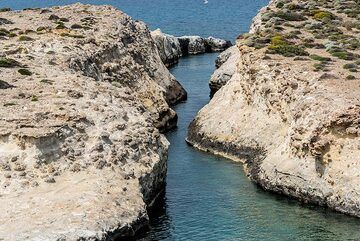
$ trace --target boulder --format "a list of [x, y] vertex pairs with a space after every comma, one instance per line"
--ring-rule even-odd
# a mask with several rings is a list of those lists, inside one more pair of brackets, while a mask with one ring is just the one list
[[158, 29], [151, 32], [151, 35], [155, 42], [159, 51], [159, 52], [161, 59], [166, 66], [169, 67], [177, 63], [179, 59], [182, 55], [182, 51], [180, 43], [178, 39], [179, 38], [174, 37], [174, 36], [162, 33], [160, 29]]
[[183, 36], [178, 38], [180, 43], [183, 55], [194, 55], [206, 53], [206, 44], [204, 38], [203, 38], [199, 36]]
[[160, 29], [157, 29], [153, 31], [152, 30], [151, 35], [158, 49], [161, 59], [166, 66], [170, 67], [177, 63], [181, 56], [190, 55], [195, 55], [199, 54], [224, 51], [232, 45], [230, 41], [212, 37], [205, 38], [198, 36], [186, 36], [176, 37], [168, 34], [162, 33]]
[[211, 36], [206, 39], [205, 38], [206, 45], [208, 49], [207, 52], [219, 52], [223, 51], [232, 46], [232, 44], [230, 41], [217, 38], [211, 37]]

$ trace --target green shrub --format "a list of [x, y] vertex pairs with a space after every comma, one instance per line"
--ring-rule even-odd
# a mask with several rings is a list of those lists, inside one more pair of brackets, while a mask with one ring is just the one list
[[294, 61], [307, 61], [310, 60], [306, 57], [302, 57], [296, 56], [294, 59]]
[[0, 58], [0, 67], [9, 68], [20, 66], [19, 62], [18, 62], [15, 60], [8, 58]]
[[284, 39], [284, 37], [280, 35], [277, 35], [271, 38], [271, 44], [274, 45], [284, 45], [289, 43]]
[[5, 24], [13, 24], [13, 22], [5, 18], [1, 18], [0, 16], [0, 25]]
[[22, 75], [31, 76], [32, 74], [32, 72], [27, 69], [19, 69], [18, 72], [19, 73]]
[[354, 60], [356, 57], [356, 55], [341, 48], [337, 47], [333, 47], [328, 50], [328, 51], [331, 55], [340, 59], [347, 60]]
[[60, 36], [65, 37], [80, 38], [85, 38], [85, 36], [83, 35], [74, 34], [66, 33], [61, 33]]
[[47, 79], [44, 79], [40, 80], [41, 83], [48, 84], [52, 85], [54, 82], [55, 81]]
[[2, 106], [6, 107], [18, 105], [16, 103], [10, 102], [8, 103], [6, 103]]
[[9, 36], [7, 35], [11, 32], [6, 29], [2, 28], [0, 30], [0, 36]]
[[304, 56], [308, 56], [309, 54], [301, 47], [293, 44], [287, 41], [284, 37], [280, 35], [277, 35], [271, 38], [270, 46], [268, 48], [268, 53], [273, 54], [280, 54], [286, 57]]
[[325, 20], [326, 19], [334, 19], [334, 15], [331, 12], [318, 10], [314, 12], [313, 16], [316, 20], [321, 21]]
[[34, 33], [35, 31], [30, 29], [26, 29], [24, 32], [25, 34]]
[[353, 59], [352, 55], [348, 52], [344, 51], [331, 51], [333, 52], [329, 52], [335, 57], [337, 57], [341, 59], [347, 60], [351, 60]]
[[284, 4], [285, 6], [284, 2], [278, 2], [276, 5], [276, 7], [281, 9], [282, 7], [283, 9]]
[[302, 21], [306, 19], [303, 15], [296, 13], [280, 11], [275, 13], [274, 12], [274, 17], [278, 17], [285, 20], [290, 21]]
[[50, 28], [45, 26], [41, 26], [39, 27], [38, 27], [36, 31], [39, 32], [45, 31], [46, 30]]
[[13, 88], [14, 86], [2, 80], [0, 80], [0, 89], [4, 89]]
[[63, 17], [59, 19], [59, 21], [64, 22], [69, 22], [69, 19], [67, 18], [63, 18]]
[[81, 29], [84, 27], [82, 25], [78, 24], [75, 24], [71, 25], [71, 28], [74, 29]]
[[315, 71], [325, 70], [326, 65], [323, 63], [317, 63], [313, 65], [315, 69]]
[[50, 14], [49, 20], [57, 20], [60, 18], [56, 15], [52, 14], [51, 16]]
[[35, 95], [34, 94], [31, 98], [31, 101], [38, 101], [38, 97]]
[[30, 37], [25, 35], [21, 35], [20, 37], [19, 35], [19, 41], [31, 41], [34, 40]]
[[317, 61], [323, 62], [327, 62], [331, 61], [331, 58], [319, 56], [320, 55], [310, 55], [310, 58]]
[[288, 8], [286, 9], [293, 10], [298, 10], [303, 8], [300, 6], [300, 5], [292, 3], [289, 3], [286, 7]]
[[344, 65], [343, 68], [345, 69], [349, 69], [356, 68], [354, 69], [358, 68], [357, 64], [353, 63], [348, 63]]
[[59, 29], [66, 29], [67, 28], [63, 22], [59, 22], [57, 23], [58, 25], [54, 28]]
[[345, 78], [348, 80], [352, 80], [356, 79], [355, 76], [351, 75], [349, 75]]
[[15, 33], [10, 33], [9, 32], [8, 37], [14, 37], [18, 35]]
[[302, 48], [302, 47], [294, 45], [270, 45], [269, 47], [270, 53], [273, 53], [280, 54], [286, 57], [303, 56], [307, 56], [310, 54]]

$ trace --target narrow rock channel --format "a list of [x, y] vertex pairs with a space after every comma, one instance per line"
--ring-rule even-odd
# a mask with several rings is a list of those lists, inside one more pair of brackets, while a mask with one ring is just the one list
[[[179, 1], [157, 0], [70, 0], [64, 1], [4, 0], [0, 6], [15, 9], [33, 8], [14, 14], [7, 10], [0, 11], [1, 39], [4, 43], [1, 48], [0, 110], [5, 116], [0, 121], [0, 170], [5, 171], [0, 176], [0, 240], [131, 240], [147, 241], [154, 240], [184, 241], [253, 240], [360, 240], [359, 219], [310, 204], [305, 204], [291, 198], [264, 191], [249, 179], [241, 163], [197, 150], [186, 143], [189, 125], [202, 107], [211, 105], [209, 95], [226, 93], [219, 89], [229, 82], [234, 73], [239, 52], [237, 46], [232, 47], [217, 57], [218, 45], [228, 47], [228, 43], [208, 36], [213, 36], [234, 40], [238, 34], [246, 32], [254, 15], [269, 0], [228, 0], [220, 1], [186, 0]], [[161, 28], [165, 33], [183, 37], [170, 37], [175, 51], [164, 61], [164, 53], [157, 51], [146, 26], [111, 7], [74, 5], [44, 10], [35, 8], [78, 2], [92, 4], [109, 4], [148, 24], [149, 29]], [[231, 116], [223, 114], [233, 99], [215, 98], [219, 105], [203, 121], [215, 120], [212, 130], [228, 141], [228, 137], [222, 131], [235, 126], [244, 129], [243, 123], [251, 123], [250, 129], [260, 127], [252, 121], [231, 121]], [[234, 104], [231, 113], [242, 113], [240, 105]], [[227, 88], [230, 97], [238, 89], [235, 85]], [[222, 150], [231, 155], [231, 146], [224, 145]], [[193, 33], [201, 36], [184, 36]], [[36, 18], [26, 17], [29, 13]]]
[[210, 90], [208, 86], [210, 77], [215, 69], [215, 61], [218, 54], [214, 53], [196, 56], [191, 56], [180, 59], [179, 64], [172, 68], [171, 72], [188, 92], [188, 100], [173, 107], [178, 115], [178, 128], [166, 135], [170, 143], [166, 192], [151, 215], [150, 230], [136, 239], [143, 241], [154, 240], [274, 240], [287, 240], [291, 239], [306, 240], [336, 240], [343, 239], [356, 240], [360, 238], [360, 233], [358, 229], [360, 223], [358, 219], [350, 217], [311, 205], [304, 205], [294, 200], [279, 195], [275, 195], [264, 191], [249, 181], [243, 170], [243, 166], [224, 158], [199, 151], [186, 144], [185, 140], [188, 126], [199, 110], [208, 103]]

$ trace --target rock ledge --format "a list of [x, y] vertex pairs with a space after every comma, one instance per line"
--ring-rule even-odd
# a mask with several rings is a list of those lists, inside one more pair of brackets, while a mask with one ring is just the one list
[[75, 5], [1, 13], [0, 48], [0, 185], [0, 240], [108, 240], [132, 236], [140, 229], [148, 224], [147, 208], [163, 189], [167, 170], [167, 154], [169, 143], [159, 130], [164, 131], [176, 125], [177, 115], [169, 106], [186, 98], [186, 92], [162, 63], [155, 44], [146, 25], [109, 6]]

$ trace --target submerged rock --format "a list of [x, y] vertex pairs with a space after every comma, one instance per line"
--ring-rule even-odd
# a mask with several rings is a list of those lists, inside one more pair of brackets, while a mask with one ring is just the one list
[[[324, 37], [316, 40], [309, 40], [310, 36], [326, 29], [317, 29], [313, 31], [305, 29], [293, 30], [290, 23], [276, 27], [282, 30], [281, 34], [272, 32], [264, 23], [274, 16], [295, 21], [298, 26], [305, 23], [303, 11], [313, 8], [312, 4], [299, 6], [290, 2], [286, 5], [276, 4], [280, 1], [272, 1], [268, 7], [262, 9], [254, 21], [248, 37], [239, 38], [236, 46], [221, 54], [217, 61], [218, 68], [210, 80], [212, 90], [218, 90], [208, 105], [201, 110], [190, 126], [187, 141], [197, 148], [225, 156], [234, 160], [243, 162], [248, 176], [266, 190], [272, 191], [294, 197], [300, 200], [326, 206], [344, 213], [360, 217], [360, 98], [359, 75], [354, 64], [349, 64], [350, 59], [360, 56], [359, 47], [349, 47], [340, 51], [339, 47], [330, 49], [320, 48], [313, 48], [313, 46], [322, 46], [329, 40]], [[342, 19], [343, 15], [339, 12], [339, 17], [323, 13], [308, 17], [307, 22], [318, 22], [323, 15], [328, 15], [327, 21]], [[289, 13], [273, 13], [277, 8], [291, 6], [297, 8]], [[331, 6], [337, 3], [329, 1], [327, 5], [317, 2], [323, 8], [329, 7], [333, 15], [337, 12]], [[348, 30], [347, 38], [359, 39], [359, 32]], [[307, 41], [306, 48], [295, 44]], [[352, 78], [347, 77], [351, 71]]]
[[[5, 35], [0, 41], [0, 56], [20, 63], [11, 67], [5, 64], [0, 67], [2, 79], [7, 81], [0, 81], [0, 205], [0, 240], [107, 240], [131, 236], [148, 224], [147, 208], [163, 189], [166, 177], [168, 140], [159, 132], [176, 126], [177, 115], [169, 106], [186, 98], [186, 92], [162, 63], [155, 44], [146, 25], [111, 7], [75, 4], [45, 10], [37, 9], [0, 13], [12, 24], [3, 26]], [[21, 75], [18, 71], [20, 67], [31, 71], [32, 75]]]

